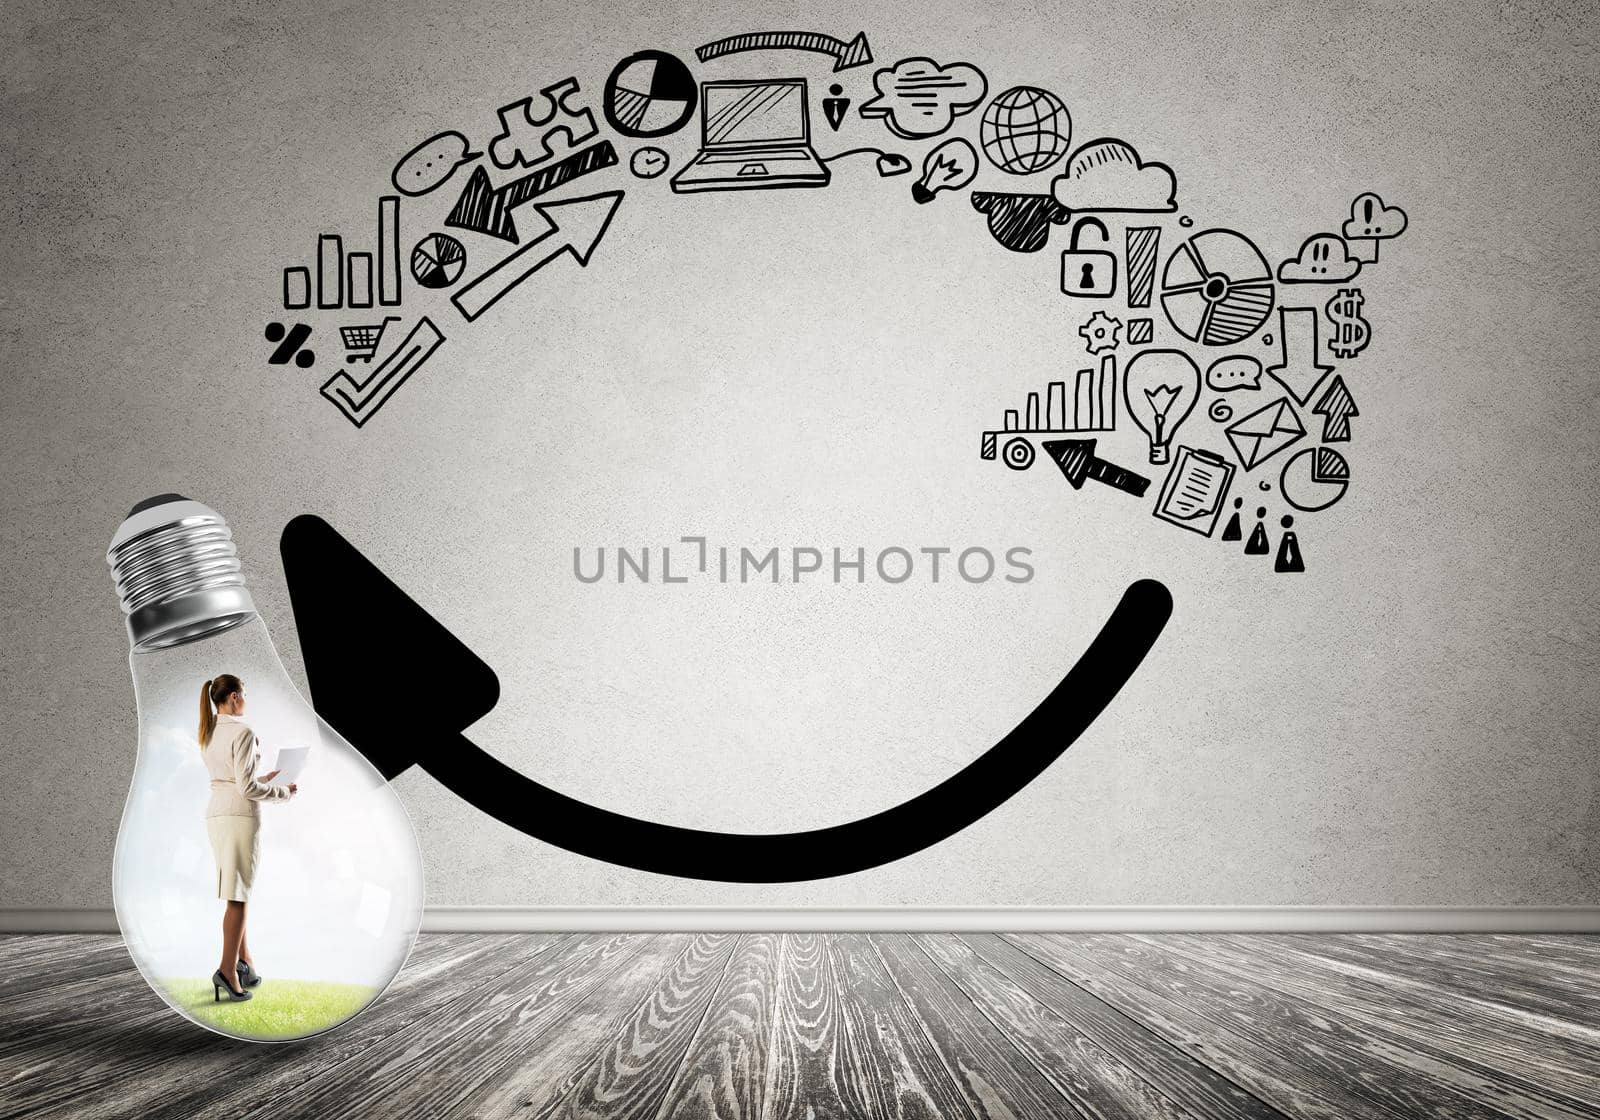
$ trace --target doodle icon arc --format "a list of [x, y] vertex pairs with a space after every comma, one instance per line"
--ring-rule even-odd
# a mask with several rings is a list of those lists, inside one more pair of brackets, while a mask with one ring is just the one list
[[[424, 888], [419, 844], [406, 810], [382, 774], [313, 711], [290, 682], [248, 590], [229, 527], [214, 509], [169, 493], [135, 505], [114, 535], [106, 556], [126, 620], [140, 737], [113, 861], [113, 900], [125, 945], [147, 983], [175, 1012], [219, 1034], [256, 1042], [288, 1041], [338, 1027], [375, 1001], [403, 967], [420, 926]], [[217, 973], [217, 901], [248, 902], [253, 944], [271, 947], [271, 976]], [[197, 729], [196, 692], [203, 712]]]

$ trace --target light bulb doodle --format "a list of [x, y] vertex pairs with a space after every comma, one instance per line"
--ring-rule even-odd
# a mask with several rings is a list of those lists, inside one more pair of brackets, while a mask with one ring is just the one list
[[[115, 534], [107, 553], [132, 645], [130, 664], [139, 711], [138, 753], [113, 857], [113, 898], [124, 942], [145, 980], [175, 1011], [217, 1033], [252, 1041], [279, 1041], [316, 1034], [346, 1021], [374, 1001], [401, 970], [420, 926], [424, 886], [419, 846], [408, 815], [391, 787], [367, 759], [319, 719], [288, 679], [252, 601], [228, 527], [215, 510], [169, 493], [136, 505]], [[249, 943], [266, 979], [239, 961], [212, 975], [221, 951], [230, 959], [243, 947], [247, 915]], [[196, 688], [203, 694], [214, 729], [196, 725]], [[222, 698], [211, 686], [226, 674], [237, 678]]]
[[921, 177], [912, 186], [912, 196], [918, 204], [930, 203], [940, 191], [960, 190], [972, 182], [978, 171], [977, 152], [967, 140], [958, 137], [947, 141], [930, 151], [924, 160]]
[[[849, 874], [898, 860], [945, 840], [991, 812], [1038, 777], [1089, 727], [1132, 675], [1163, 630], [1173, 608], [1170, 593], [1161, 583], [1143, 578], [1131, 584], [1083, 655], [1045, 699], [995, 745], [945, 781], [889, 809], [848, 822], [807, 832], [739, 834], [665, 825], [613, 812], [555, 791], [505, 765], [462, 734], [496, 706], [500, 685], [494, 672], [325, 521], [303, 514], [284, 527], [280, 547], [307, 675], [323, 718], [352, 735], [373, 765], [391, 779], [414, 765], [499, 821], [542, 841], [586, 857], [653, 873], [726, 882], [792, 882]], [[381, 706], [347, 685], [349, 665], [357, 664], [396, 695], [428, 698], [424, 704]], [[1098, 482], [1120, 470], [1086, 455], [1081, 466]], [[1120, 486], [1140, 494], [1128, 471]]]
[[1149, 438], [1150, 463], [1167, 464], [1171, 439], [1195, 405], [1200, 389], [1200, 372], [1195, 363], [1181, 350], [1143, 350], [1129, 363], [1124, 379], [1124, 395], [1129, 414]]

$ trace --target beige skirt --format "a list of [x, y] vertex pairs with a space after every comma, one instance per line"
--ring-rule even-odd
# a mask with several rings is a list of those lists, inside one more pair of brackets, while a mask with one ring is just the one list
[[259, 857], [259, 818], [243, 816], [218, 816], [207, 818], [207, 827], [218, 870], [217, 895], [221, 900], [248, 901]]

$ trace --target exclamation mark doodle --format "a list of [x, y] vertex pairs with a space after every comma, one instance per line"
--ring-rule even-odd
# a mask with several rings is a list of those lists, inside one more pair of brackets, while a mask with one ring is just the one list
[[1128, 303], [1130, 307], [1141, 308], [1150, 306], [1159, 245], [1160, 227], [1129, 227], [1125, 234], [1125, 244], [1128, 285]]

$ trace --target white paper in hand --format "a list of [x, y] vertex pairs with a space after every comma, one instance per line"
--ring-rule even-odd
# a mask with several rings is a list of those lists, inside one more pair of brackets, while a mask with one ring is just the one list
[[282, 786], [296, 781], [304, 768], [309, 755], [310, 747], [279, 747], [274, 766], [279, 772], [272, 781], [271, 785]]

